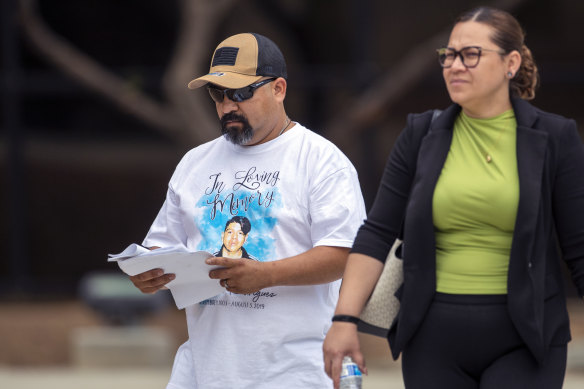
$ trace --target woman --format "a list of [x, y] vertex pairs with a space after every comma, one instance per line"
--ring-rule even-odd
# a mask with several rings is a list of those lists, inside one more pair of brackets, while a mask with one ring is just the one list
[[430, 124], [431, 113], [411, 115], [389, 158], [375, 202], [357, 236], [348, 261], [333, 324], [324, 343], [325, 369], [337, 387], [342, 357], [349, 354], [366, 373], [355, 322], [380, 275], [385, 257], [397, 235], [403, 230], [404, 285], [398, 293], [402, 308], [390, 330], [389, 339], [394, 359], [402, 354], [403, 379], [408, 389], [561, 388], [565, 372], [567, 343], [570, 339], [569, 323], [563, 291], [558, 250], [568, 265], [580, 296], [584, 294], [584, 148], [574, 121], [536, 109], [525, 101], [532, 99], [537, 81], [537, 69], [529, 50], [523, 43], [523, 33], [517, 21], [507, 12], [489, 8], [478, 8], [461, 16], [454, 24], [447, 47], [437, 51], [448, 93], [454, 103]]

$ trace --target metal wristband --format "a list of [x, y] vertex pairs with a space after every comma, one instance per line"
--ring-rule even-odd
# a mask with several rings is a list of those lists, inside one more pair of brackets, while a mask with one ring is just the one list
[[341, 315], [334, 315], [332, 319], [333, 322], [337, 321], [344, 322], [349, 322], [355, 324], [359, 324], [360, 320], [360, 318], [353, 316], [349, 315], [345, 315], [339, 314]]

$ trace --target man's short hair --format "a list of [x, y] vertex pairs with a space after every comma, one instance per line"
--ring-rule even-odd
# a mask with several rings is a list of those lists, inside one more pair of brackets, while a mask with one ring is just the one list
[[240, 225], [241, 227], [242, 232], [246, 235], [248, 234], [251, 229], [251, 224], [248, 218], [243, 216], [234, 216], [233, 218], [229, 219], [226, 223], [224, 230], [225, 232], [230, 223], [236, 223]]

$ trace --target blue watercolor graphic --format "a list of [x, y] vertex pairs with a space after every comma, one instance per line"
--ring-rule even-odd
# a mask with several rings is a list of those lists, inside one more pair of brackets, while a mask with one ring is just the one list
[[249, 254], [261, 261], [274, 260], [275, 241], [271, 233], [278, 222], [274, 215], [276, 211], [282, 208], [281, 196], [277, 187], [270, 187], [263, 190], [248, 190], [241, 188], [236, 191], [225, 191], [225, 193], [213, 193], [204, 195], [196, 205], [197, 210], [195, 218], [195, 222], [200, 228], [202, 239], [197, 248], [199, 250], [205, 250], [215, 254], [222, 246], [221, 234], [225, 228], [226, 222], [234, 216], [244, 216], [248, 218], [251, 224], [251, 228], [244, 246]]

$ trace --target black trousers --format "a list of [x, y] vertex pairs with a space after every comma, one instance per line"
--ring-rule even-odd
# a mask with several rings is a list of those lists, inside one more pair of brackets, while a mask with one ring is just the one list
[[402, 369], [406, 389], [562, 389], [566, 365], [567, 345], [554, 346], [547, 352], [544, 364], [539, 365], [527, 348], [514, 327], [507, 311], [506, 295], [454, 295], [437, 293], [424, 321], [415, 336], [404, 349], [402, 355]]

